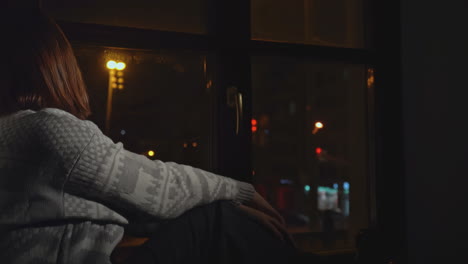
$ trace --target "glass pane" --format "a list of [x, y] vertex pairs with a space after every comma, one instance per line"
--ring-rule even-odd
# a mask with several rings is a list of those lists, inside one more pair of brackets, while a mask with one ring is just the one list
[[43, 7], [47, 10], [57, 19], [68, 21], [138, 28], [192, 33], [201, 34], [205, 34], [207, 30], [207, 0], [180, 0], [162, 1], [140, 0], [125, 1], [123, 0], [84, 0], [78, 1], [64, 0], [43, 0]]
[[291, 0], [287, 1], [279, 0], [251, 0], [251, 19], [252, 23], [251, 30], [252, 39], [270, 41], [289, 42], [353, 48], [364, 48], [364, 34], [363, 28], [364, 24], [363, 13], [362, 0]]
[[[212, 169], [211, 159], [212, 143], [212, 104], [213, 94], [210, 83], [206, 77], [206, 56], [202, 54], [189, 52], [147, 51], [80, 46], [74, 48], [89, 91], [93, 114], [90, 118], [116, 142], [122, 142], [125, 148], [137, 153], [146, 155], [150, 158], [187, 164], [208, 170]], [[109, 70], [105, 66], [110, 59], [116, 62], [124, 62], [127, 66], [122, 70]], [[112, 96], [110, 114], [108, 119], [108, 93], [110, 89]], [[106, 130], [106, 121], [110, 125]]]
[[252, 126], [254, 182], [259, 192], [271, 202], [283, 215], [287, 222], [289, 231], [295, 234], [302, 234], [297, 237], [299, 245], [305, 250], [314, 251], [345, 249], [352, 249], [357, 232], [368, 225], [368, 210], [367, 181], [368, 169], [367, 152], [366, 68], [362, 65], [356, 65], [316, 63], [283, 57], [253, 57], [252, 62], [253, 100], [253, 115]]

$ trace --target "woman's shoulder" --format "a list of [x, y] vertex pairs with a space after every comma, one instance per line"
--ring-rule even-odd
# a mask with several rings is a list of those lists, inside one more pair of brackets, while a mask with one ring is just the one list
[[39, 110], [27, 109], [25, 109], [19, 110], [15, 112], [8, 113], [0, 116], [0, 118], [9, 119], [16, 119], [21, 118], [34, 119], [52, 117], [63, 117], [75, 119], [79, 119], [67, 111], [57, 108], [43, 108]]
[[43, 109], [36, 111], [34, 113], [40, 117], [48, 117], [46, 116], [53, 117], [58, 117], [69, 118], [79, 120], [77, 117], [70, 113], [64, 110], [57, 108], [43, 108]]
[[69, 113], [63, 110], [56, 108], [44, 108], [39, 110], [25, 109], [20, 110], [1, 116], [0, 117], [2, 125], [31, 125], [36, 126], [36, 125], [49, 123], [51, 121], [59, 122], [63, 120], [71, 120], [75, 121], [76, 117]]
[[95, 125], [92, 121], [88, 120], [84, 120], [80, 119], [74, 115], [62, 109], [56, 108], [52, 108], [48, 107], [50, 108], [44, 108], [40, 110], [36, 111], [33, 111], [35, 115], [36, 118], [41, 119], [46, 119], [50, 121], [54, 121], [61, 122], [59, 121], [72, 123], [76, 125], [84, 125], [88, 126], [93, 125], [93, 128]]
[[96, 124], [88, 120], [83, 120], [66, 111], [56, 108], [44, 108], [29, 116], [35, 116], [35, 127], [36, 133], [43, 145], [56, 150], [63, 156], [69, 156], [68, 152], [72, 150], [81, 149], [89, 143], [92, 138], [99, 138], [102, 133]]
[[91, 132], [95, 132], [99, 130], [98, 126], [89, 120], [82, 120], [70, 113], [64, 110], [57, 108], [45, 108], [35, 111], [30, 111], [31, 115], [28, 115], [31, 120], [34, 121], [36, 127], [41, 130], [48, 132], [75, 133]]
[[49, 141], [54, 142], [71, 141], [69, 140], [88, 142], [89, 138], [95, 135], [100, 138], [104, 138], [104, 135], [99, 127], [93, 122], [89, 120], [83, 120], [64, 110], [57, 108], [43, 108], [39, 110], [30, 110], [32, 109], [21, 110], [1, 120], [0, 125], [0, 132], [4, 130], [13, 131], [29, 131], [29, 134], [37, 136], [45, 142]]

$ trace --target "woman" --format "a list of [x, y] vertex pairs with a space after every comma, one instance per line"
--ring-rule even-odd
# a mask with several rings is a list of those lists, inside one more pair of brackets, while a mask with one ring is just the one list
[[69, 42], [56, 24], [38, 9], [23, 9], [3, 8], [0, 12], [3, 51], [5, 55], [0, 62], [0, 220], [0, 258], [3, 263], [110, 263], [110, 255], [123, 235], [124, 229], [133, 223], [150, 222], [158, 226], [155, 230], [142, 231], [152, 238], [129, 259], [129, 263], [187, 263], [191, 262], [236, 263], [259, 263], [268, 258], [279, 263], [294, 255], [292, 241], [285, 230], [283, 218], [253, 189], [252, 185], [188, 166], [168, 162], [154, 161], [126, 150], [120, 142], [116, 143], [104, 135], [96, 125], [86, 119], [91, 112], [85, 87]]

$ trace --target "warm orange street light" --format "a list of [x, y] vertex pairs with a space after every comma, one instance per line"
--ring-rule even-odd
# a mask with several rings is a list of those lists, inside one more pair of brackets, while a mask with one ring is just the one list
[[313, 134], [315, 135], [318, 131], [324, 127], [324, 124], [322, 122], [318, 121], [314, 124], [314, 127], [312, 131], [312, 135]]
[[[113, 60], [109, 60], [106, 64], [106, 66], [109, 70], [108, 93], [107, 100], [106, 119], [105, 130], [108, 135], [110, 128], [110, 122], [112, 110], [112, 101], [113, 89], [117, 89], [122, 90], [124, 87], [123, 80], [123, 74], [122, 70], [126, 69], [126, 64], [123, 62], [117, 62]], [[119, 77], [117, 79], [116, 75]]]
[[106, 63], [107, 68], [111, 70], [116, 69], [117, 65], [117, 62], [116, 62], [112, 60], [111, 60], [107, 62], [107, 65]]
[[118, 70], [122, 70], [126, 68], [126, 64], [123, 62], [118, 62], [116, 65], [116, 69]]

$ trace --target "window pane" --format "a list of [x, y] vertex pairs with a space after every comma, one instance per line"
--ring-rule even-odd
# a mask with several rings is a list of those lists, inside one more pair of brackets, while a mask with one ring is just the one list
[[[146, 155], [152, 159], [160, 159], [166, 161], [172, 161], [211, 170], [212, 132], [212, 104], [213, 94], [205, 73], [206, 55], [190, 52], [146, 51], [123, 49], [113, 49], [82, 46], [74, 48], [88, 87], [93, 113], [90, 119], [97, 123], [102, 130], [106, 132], [106, 122], [108, 87], [115, 83], [112, 95], [109, 135], [115, 141], [123, 142], [125, 148], [137, 153]], [[126, 63], [125, 69], [121, 71], [115, 71], [112, 77], [106, 66], [108, 60], [122, 61]]]
[[138, 28], [192, 33], [201, 34], [205, 34], [207, 30], [207, 0], [181, 0], [161, 1], [139, 0], [126, 1], [122, 0], [88, 0], [74, 1], [68, 0], [64, 1], [60, 0], [43, 0], [43, 6], [57, 19], [68, 21]]
[[253, 115], [252, 126], [254, 182], [259, 192], [271, 202], [283, 214], [292, 233], [306, 235], [298, 237], [299, 245], [305, 250], [314, 250], [349, 249], [354, 247], [354, 240], [358, 231], [368, 225], [368, 205], [367, 186], [368, 178], [367, 144], [365, 67], [361, 65], [315, 63], [282, 57], [254, 57], [252, 61], [253, 96]]
[[353, 48], [363, 48], [364, 45], [362, 0], [291, 0], [287, 1], [277, 0], [251, 0], [251, 18], [252, 24], [251, 31], [252, 39], [270, 41], [289, 42]]

